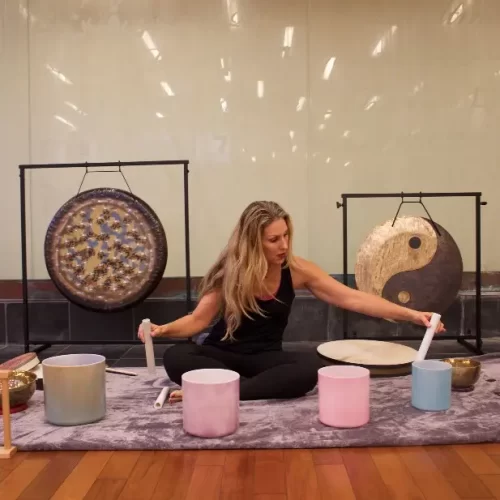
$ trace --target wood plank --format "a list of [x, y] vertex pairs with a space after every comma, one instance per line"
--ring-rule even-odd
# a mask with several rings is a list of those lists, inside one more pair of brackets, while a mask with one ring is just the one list
[[222, 482], [223, 466], [218, 465], [214, 466], [209, 466], [203, 465], [201, 466], [195, 465], [186, 497], [186, 500], [219, 500], [221, 491]]
[[340, 465], [317, 465], [315, 466], [321, 500], [357, 500], [353, 489], [345, 466], [342, 464]]
[[160, 475], [160, 478], [153, 493], [152, 500], [184, 500], [187, 495], [194, 468], [197, 458], [197, 452], [193, 451], [167, 451], [164, 465]]
[[454, 445], [453, 449], [471, 469], [475, 474], [479, 475], [500, 474], [500, 467], [480, 446]]
[[127, 480], [135, 467], [140, 456], [141, 452], [137, 451], [114, 451], [101, 472], [98, 479], [122, 479]]
[[253, 497], [253, 500], [287, 500], [286, 495], [282, 494], [258, 494]]
[[341, 454], [340, 449], [318, 449], [312, 450], [313, 461], [315, 465], [343, 465], [342, 455]]
[[85, 453], [80, 451], [64, 451], [53, 454], [49, 463], [30, 485], [23, 492], [18, 498], [18, 500], [49, 500], [81, 460]]
[[447, 448], [434, 446], [426, 447], [426, 451], [445, 479], [449, 482], [456, 492], [462, 498], [492, 498], [491, 494], [480, 479], [476, 476], [468, 466], [456, 452], [453, 448]]
[[394, 448], [372, 448], [368, 450], [390, 494], [390, 498], [404, 499], [425, 500], [424, 495], [415, 483], [412, 477], [396, 452]]
[[250, 500], [254, 498], [253, 494], [255, 466], [255, 456], [251, 451], [245, 450], [235, 450], [227, 453], [224, 466], [220, 500]]
[[[490, 455], [500, 455], [500, 443], [486, 443], [479, 445], [480, 449], [481, 449], [485, 452]], [[473, 446], [479, 446], [477, 445], [470, 445]]]
[[484, 483], [490, 492], [493, 498], [500, 500], [500, 475], [482, 475], [478, 477], [484, 482]]
[[258, 494], [253, 497], [253, 500], [287, 500], [287, 498], [285, 494]]
[[45, 458], [35, 458], [27, 457], [0, 483], [0, 499], [5, 500], [16, 500], [29, 485], [51, 461]]
[[416, 484], [422, 492], [427, 500], [460, 500], [456, 492], [448, 481], [447, 481], [428, 455], [423, 447], [414, 446], [416, 447], [406, 447], [398, 448], [397, 452]]
[[16, 468], [19, 464], [29, 456], [30, 456], [30, 452], [20, 452], [18, 451], [13, 457], [7, 460], [0, 460], [0, 471], [6, 471], [10, 472]]
[[284, 462], [284, 450], [276, 449], [267, 449], [265, 450], [254, 450], [253, 453], [257, 462], [264, 462], [273, 461]]
[[110, 451], [93, 451], [86, 452], [84, 456], [53, 495], [51, 500], [82, 500], [87, 494], [113, 453]]
[[351, 482], [351, 484], [357, 500], [374, 500], [378, 499], [383, 500], [390, 498], [389, 491], [384, 483], [370, 454], [366, 449], [360, 448], [346, 448], [341, 451], [343, 461]]
[[224, 450], [200, 450], [196, 452], [197, 454], [197, 458], [196, 465], [199, 466], [207, 465], [208, 466], [223, 466], [225, 462], [227, 452]]
[[254, 455], [255, 459], [254, 464], [254, 493], [262, 495], [265, 494], [286, 494], [286, 468], [283, 460], [284, 456], [282, 450], [257, 450]]
[[156, 451], [144, 451], [141, 454], [131, 474], [118, 498], [120, 500], [136, 500], [140, 498], [142, 500], [150, 500], [154, 493], [157, 485], [167, 457], [166, 452]]
[[116, 500], [120, 494], [126, 482], [126, 479], [117, 479], [103, 478], [101, 479], [97, 479], [93, 484], [89, 492], [85, 495], [84, 500]]
[[286, 470], [285, 469], [286, 481], [286, 486], [287, 500], [321, 500], [314, 462], [312, 454], [310, 450], [286, 450], [284, 454]]

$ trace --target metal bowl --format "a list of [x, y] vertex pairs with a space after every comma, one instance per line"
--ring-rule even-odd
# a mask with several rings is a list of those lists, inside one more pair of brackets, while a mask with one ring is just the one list
[[452, 389], [458, 391], [472, 391], [477, 381], [478, 381], [481, 369], [481, 364], [479, 361], [468, 358], [448, 358], [441, 360], [452, 365]]
[[[8, 379], [9, 391], [9, 399], [11, 408], [25, 404], [31, 399], [36, 389], [36, 381], [37, 377], [34, 373], [27, 371], [12, 371]], [[0, 383], [0, 408], [2, 408], [2, 403], [1, 398], [2, 388]]]

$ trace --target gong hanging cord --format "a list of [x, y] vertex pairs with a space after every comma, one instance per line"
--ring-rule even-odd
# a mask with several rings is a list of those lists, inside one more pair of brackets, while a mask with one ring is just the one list
[[117, 170], [111, 170], [107, 169], [103, 170], [89, 170], [89, 168], [87, 164], [86, 164], [85, 168], [85, 172], [83, 176], [80, 184], [78, 190], [77, 195], [80, 194], [83, 184], [87, 175], [87, 174], [104, 173], [120, 173], [130, 193], [132, 194], [132, 191], [128, 182], [122, 170], [122, 165], [118, 164]]
[[437, 226], [434, 222], [429, 212], [425, 206], [422, 200], [422, 195], [420, 191], [420, 195], [419, 200], [405, 200], [405, 198], [404, 193], [401, 193], [401, 201], [393, 221], [392, 226], [393, 228], [400, 211], [403, 204], [421, 204], [424, 209], [433, 227], [439, 236], [441, 236], [441, 235]]

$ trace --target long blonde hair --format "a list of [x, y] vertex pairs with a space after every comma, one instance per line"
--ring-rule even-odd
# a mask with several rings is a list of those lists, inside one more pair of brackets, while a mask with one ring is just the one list
[[243, 315], [250, 318], [251, 313], [264, 314], [258, 305], [255, 295], [256, 291], [261, 288], [268, 271], [268, 264], [263, 252], [262, 239], [264, 229], [275, 220], [283, 219], [287, 225], [289, 241], [285, 265], [291, 267], [295, 265], [292, 249], [293, 225], [289, 214], [277, 203], [270, 201], [256, 201], [247, 206], [241, 215], [238, 223], [234, 229], [226, 246], [214, 264], [204, 277], [200, 285], [200, 298], [206, 294], [217, 290], [221, 294], [222, 313], [226, 322], [227, 330], [222, 340], [234, 339], [234, 333], [241, 323]]

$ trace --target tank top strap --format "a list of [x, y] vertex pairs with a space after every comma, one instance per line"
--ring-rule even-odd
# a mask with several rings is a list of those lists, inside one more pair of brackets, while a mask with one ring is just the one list
[[281, 284], [277, 296], [280, 299], [284, 298], [285, 300], [290, 297], [295, 295], [294, 290], [292, 276], [290, 267], [286, 266], [283, 266], [281, 272]]

